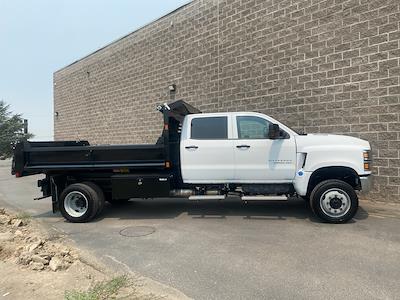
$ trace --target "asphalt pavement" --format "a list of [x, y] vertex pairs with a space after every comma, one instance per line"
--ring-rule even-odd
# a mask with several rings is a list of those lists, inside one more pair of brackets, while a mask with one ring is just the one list
[[35, 181], [42, 176], [12, 178], [8, 163], [0, 162], [0, 206], [9, 206], [26, 211], [36, 218], [66, 235], [82, 248], [91, 252], [106, 264], [115, 269], [135, 272], [175, 288], [195, 299], [400, 299], [400, 205], [362, 202], [358, 213], [352, 222], [340, 225], [324, 224], [315, 219], [302, 200], [283, 202], [242, 204], [237, 198], [224, 201], [191, 202], [180, 199], [161, 199], [132, 201], [120, 207], [106, 206], [103, 214], [91, 223], [81, 224], [69, 224], [58, 214], [52, 214], [50, 199], [33, 201], [34, 197], [41, 196]]

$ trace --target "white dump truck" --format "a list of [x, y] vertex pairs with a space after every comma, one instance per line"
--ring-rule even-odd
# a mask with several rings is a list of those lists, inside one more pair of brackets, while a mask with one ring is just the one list
[[321, 220], [332, 223], [348, 222], [358, 210], [358, 191], [368, 192], [371, 187], [371, 148], [368, 141], [348, 136], [324, 134], [300, 134], [265, 114], [250, 112], [202, 113], [183, 101], [160, 105], [157, 109], [165, 115], [162, 134], [156, 144], [142, 145], [104, 145], [92, 146], [86, 141], [29, 142], [16, 144], [12, 172], [18, 177], [42, 173], [47, 176], [38, 182], [44, 197], [52, 197], [53, 211], [59, 210], [66, 219], [72, 222], [86, 222], [97, 216], [104, 207], [104, 202], [117, 203], [136, 198], [153, 198], [184, 197], [191, 200], [222, 199], [236, 196], [247, 202], [254, 201], [284, 201], [296, 196], [306, 199], [313, 211]]

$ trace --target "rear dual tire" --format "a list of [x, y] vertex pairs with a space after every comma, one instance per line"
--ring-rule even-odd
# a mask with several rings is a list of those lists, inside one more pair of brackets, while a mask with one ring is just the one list
[[78, 183], [72, 184], [65, 188], [61, 194], [59, 200], [59, 209], [64, 218], [70, 222], [77, 223], [83, 223], [91, 220], [103, 210], [104, 206], [104, 194], [100, 187], [91, 182], [85, 182], [83, 183]]

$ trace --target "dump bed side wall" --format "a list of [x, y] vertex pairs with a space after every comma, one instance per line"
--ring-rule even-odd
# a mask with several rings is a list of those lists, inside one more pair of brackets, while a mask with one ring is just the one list
[[138, 145], [136, 146], [94, 146], [72, 147], [57, 147], [35, 148], [26, 150], [27, 158], [27, 166], [63, 164], [87, 164], [100, 163], [104, 164], [142, 162], [162, 162], [164, 159], [164, 149], [163, 145]]
[[35, 147], [34, 143], [26, 142], [16, 144], [14, 152], [14, 162], [12, 170], [12, 174], [20, 176], [52, 172], [70, 172], [84, 169], [97, 170], [111, 170], [115, 168], [164, 168], [166, 158], [163, 144], [157, 145], [127, 145], [93, 146], [85, 146], [77, 145], [61, 146], [57, 141], [53, 146], [50, 142], [46, 142], [46, 146]]

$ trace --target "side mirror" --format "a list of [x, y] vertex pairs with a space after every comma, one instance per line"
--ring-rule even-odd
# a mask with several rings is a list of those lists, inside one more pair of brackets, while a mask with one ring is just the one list
[[268, 138], [271, 139], [275, 139], [279, 138], [280, 129], [278, 124], [274, 124], [272, 122], [269, 126]]

